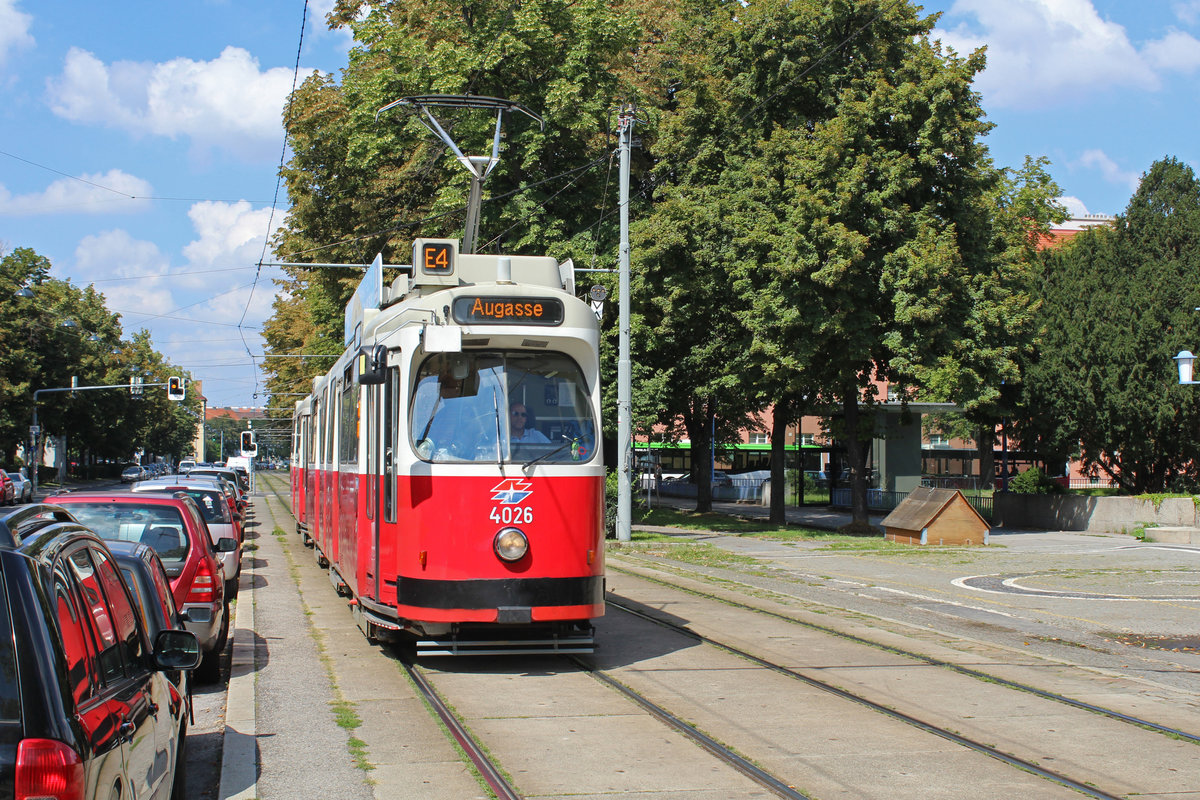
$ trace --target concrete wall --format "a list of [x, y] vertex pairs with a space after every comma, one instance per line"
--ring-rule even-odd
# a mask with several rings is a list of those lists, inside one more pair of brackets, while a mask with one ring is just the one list
[[1167, 498], [1156, 506], [1152, 501], [1130, 497], [1087, 497], [1068, 495], [1028, 495], [1009, 493], [997, 493], [994, 497], [993, 525], [1001, 527], [1049, 530], [1084, 531], [1115, 533], [1132, 533], [1134, 528], [1150, 523], [1162, 526], [1192, 527], [1197, 524], [1197, 507], [1192, 498]]

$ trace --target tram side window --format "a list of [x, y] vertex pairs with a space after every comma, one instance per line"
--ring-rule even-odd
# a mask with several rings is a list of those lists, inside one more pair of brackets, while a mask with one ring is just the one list
[[421, 459], [437, 462], [526, 462], [533, 459], [550, 462], [581, 462], [593, 459], [596, 439], [596, 425], [586, 382], [576, 362], [563, 354], [516, 351], [482, 351], [470, 353], [438, 354], [425, 360], [417, 372], [410, 417], [412, 443]]
[[340, 458], [341, 463], [358, 462], [359, 417], [359, 384], [347, 379], [342, 392], [340, 406], [340, 428], [339, 432]]
[[327, 467], [331, 466], [334, 462], [335, 458], [333, 450], [334, 432], [334, 421], [336, 416], [333, 412], [333, 400], [335, 396], [335, 388], [331, 383], [327, 390], [326, 401], [326, 409], [323, 419], [323, 433], [322, 464]]
[[308, 459], [306, 465], [311, 468], [315, 465], [320, 463], [319, 453], [320, 451], [320, 421], [323, 417], [323, 406], [314, 401], [312, 414], [310, 418], [309, 437], [309, 446], [307, 454]]

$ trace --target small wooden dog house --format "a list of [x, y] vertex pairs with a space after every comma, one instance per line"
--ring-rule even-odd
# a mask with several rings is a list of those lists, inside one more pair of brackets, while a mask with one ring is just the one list
[[939, 544], [958, 545], [987, 544], [990, 526], [958, 490], [920, 487], [910, 493], [881, 523], [887, 540], [910, 544]]

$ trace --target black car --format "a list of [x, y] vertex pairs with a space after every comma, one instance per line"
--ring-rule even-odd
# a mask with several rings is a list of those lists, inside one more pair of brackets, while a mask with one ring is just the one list
[[175, 779], [176, 765], [181, 756], [186, 700], [163, 672], [194, 668], [200, 661], [198, 641], [189, 631], [161, 630], [151, 640], [111, 552], [104, 543], [60, 506], [29, 505], [0, 516], [0, 798], [40, 798], [182, 798], [182, 782]]
[[[150, 640], [154, 640], [160, 630], [187, 630], [175, 604], [166, 570], [156, 551], [148, 545], [136, 542], [105, 540], [105, 544], [113, 555], [133, 596]], [[165, 672], [176, 688], [186, 697], [190, 697], [190, 672], [185, 669]]]

